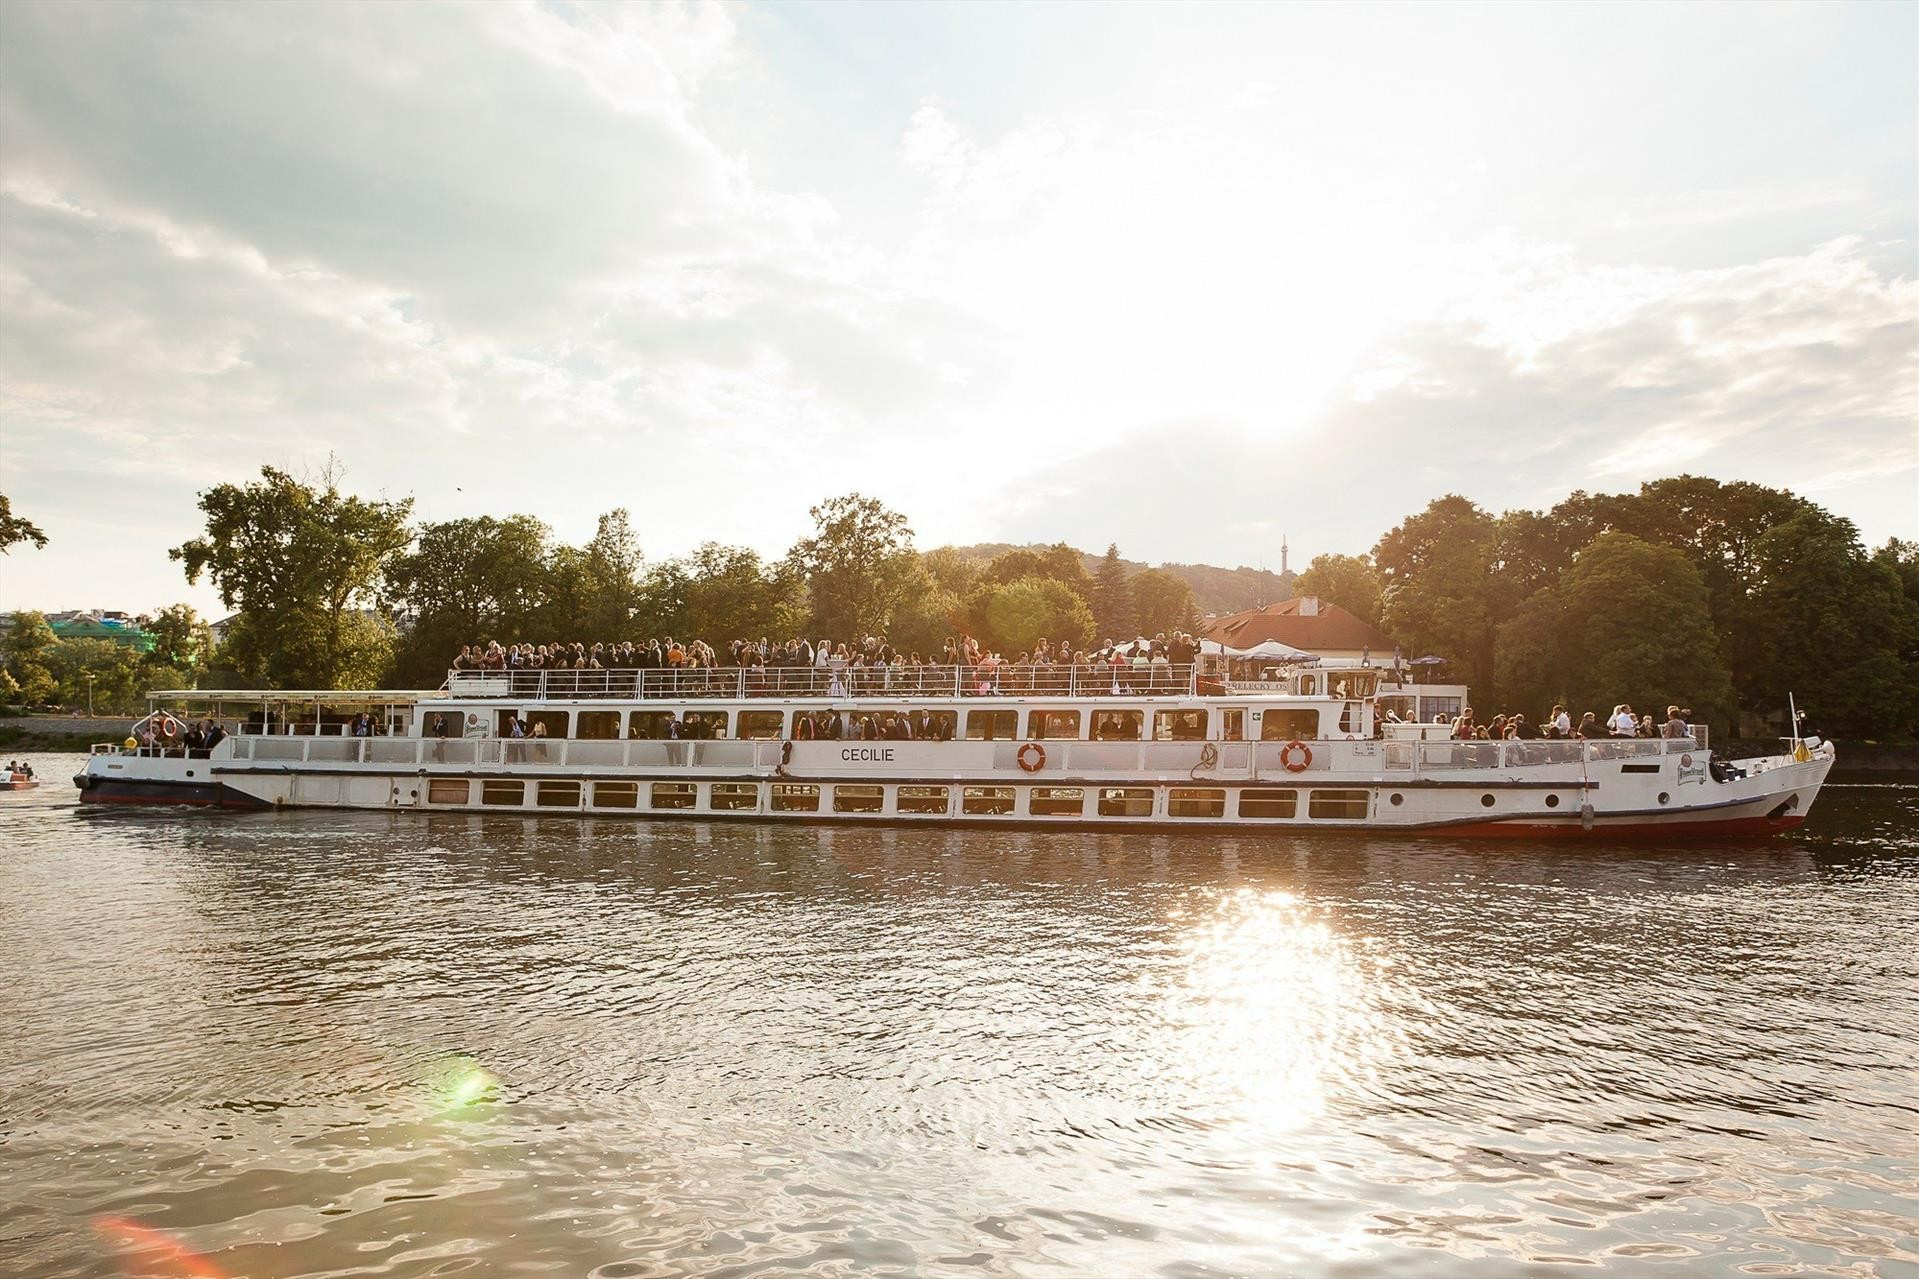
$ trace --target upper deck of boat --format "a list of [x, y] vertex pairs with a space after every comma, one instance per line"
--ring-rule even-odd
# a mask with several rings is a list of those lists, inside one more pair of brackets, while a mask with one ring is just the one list
[[1198, 697], [1271, 698], [1310, 696], [1357, 700], [1375, 695], [1391, 668], [1332, 666], [1308, 689], [1298, 680], [1233, 678], [1217, 665], [1006, 665], [995, 666], [839, 667], [737, 667], [571, 670], [450, 670], [441, 694], [459, 700], [563, 701], [584, 700], [716, 700], [777, 699], [843, 701], [999, 697], [1188, 699]]

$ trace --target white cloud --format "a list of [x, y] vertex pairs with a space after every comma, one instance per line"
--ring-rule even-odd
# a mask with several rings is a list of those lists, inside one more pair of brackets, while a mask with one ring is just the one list
[[[1689, 16], [1609, 100], [1559, 65], [1518, 56], [1532, 27], [1567, 22], [1613, 48], [1612, 18], [1529, 16], [1467, 30], [1420, 10], [1386, 32], [1332, 10], [1219, 10], [1172, 25], [1141, 9], [1109, 10], [1090, 43], [1083, 23], [1036, 11], [879, 11], [753, 10], [701, 5], [154, 5], [0, 6], [0, 487], [55, 537], [51, 550], [6, 561], [0, 601], [60, 604], [75, 580], [150, 606], [181, 593], [161, 550], [194, 532], [193, 493], [207, 484], [339, 453], [365, 488], [417, 493], [424, 517], [528, 509], [579, 538], [600, 509], [631, 505], [650, 549], [668, 554], [715, 535], [778, 552], [821, 497], [858, 486], [907, 510], [926, 541], [1061, 535], [1156, 558], [1253, 558], [1276, 531], [1350, 550], [1441, 488], [1535, 506], [1578, 484], [1626, 482], [1674, 464], [1870, 497], [1879, 527], [1900, 513], [1884, 478], [1912, 460], [1911, 150], [1900, 133], [1891, 177], [1875, 177], [1883, 130], [1856, 125], [1842, 165], [1820, 145], [1774, 148], [1761, 181], [1699, 148], [1734, 117], [1782, 137], [1803, 113], [1779, 97], [1810, 18], [1752, 26], [1750, 85], [1703, 121], [1646, 98], [1674, 63], [1719, 39], [1715, 23]], [[858, 49], [831, 48], [834, 24], [858, 26]]]

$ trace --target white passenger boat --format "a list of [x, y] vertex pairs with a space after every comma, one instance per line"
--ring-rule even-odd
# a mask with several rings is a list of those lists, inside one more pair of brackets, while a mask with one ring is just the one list
[[[1791, 737], [1780, 754], [1725, 763], [1713, 759], [1702, 728], [1682, 739], [1451, 741], [1445, 723], [1378, 723], [1384, 705], [1416, 705], [1419, 690], [1390, 668], [1328, 662], [1240, 681], [1222, 658], [1186, 668], [1046, 667], [984, 675], [976, 668], [907, 668], [905, 672], [780, 669], [453, 672], [437, 692], [159, 692], [129, 743], [151, 737], [152, 745], [98, 745], [77, 781], [83, 802], [734, 819], [1093, 827], [1347, 829], [1501, 836], [1719, 835], [1781, 831], [1802, 823], [1836, 758], [1832, 743]], [[231, 731], [209, 751], [183, 745], [184, 719], [223, 718]]]

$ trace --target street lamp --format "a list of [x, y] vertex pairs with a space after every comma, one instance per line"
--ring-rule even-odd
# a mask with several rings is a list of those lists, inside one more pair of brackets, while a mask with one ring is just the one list
[[97, 677], [95, 673], [87, 673], [85, 677], [88, 687], [88, 715], [91, 719], [94, 714], [93, 692], [94, 682]]

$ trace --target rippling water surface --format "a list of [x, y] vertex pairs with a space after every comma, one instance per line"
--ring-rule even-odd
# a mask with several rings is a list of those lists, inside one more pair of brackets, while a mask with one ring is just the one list
[[0, 800], [0, 1271], [25, 1275], [1497, 1275], [1551, 1272], [1909, 1275], [1919, 1263], [1919, 785], [1833, 786], [1802, 834], [1758, 843], [1560, 848], [1364, 839], [914, 831], [510, 817], [77, 812], [67, 780], [80, 760], [47, 756], [42, 790]]

